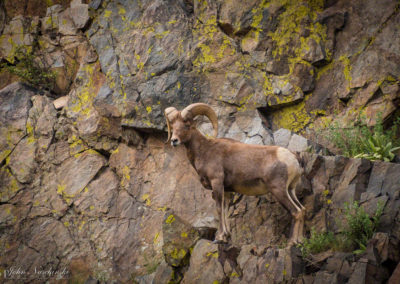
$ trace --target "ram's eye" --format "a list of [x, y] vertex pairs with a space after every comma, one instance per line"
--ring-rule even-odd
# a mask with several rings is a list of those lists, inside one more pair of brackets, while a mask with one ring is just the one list
[[190, 125], [189, 124], [185, 124], [184, 128], [187, 130], [191, 129], [190, 128]]

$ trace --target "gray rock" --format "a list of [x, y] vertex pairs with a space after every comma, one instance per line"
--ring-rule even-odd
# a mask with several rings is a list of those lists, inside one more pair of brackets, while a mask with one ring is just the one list
[[28, 118], [28, 112], [32, 105], [30, 98], [35, 94], [35, 90], [22, 83], [14, 83], [0, 90], [0, 163], [11, 153], [11, 151], [26, 133], [26, 122]]
[[119, 183], [118, 179], [114, 172], [108, 168], [103, 172], [85, 188], [81, 195], [74, 201], [77, 211], [87, 215], [95, 217], [107, 214], [115, 201], [117, 188], [118, 190]]
[[78, 196], [85, 188], [98, 172], [105, 164], [105, 159], [98, 153], [92, 150], [88, 150], [88, 151], [78, 154], [70, 158], [63, 162], [58, 171], [57, 182], [57, 186], [54, 190], [65, 199], [68, 204], [72, 203], [74, 198]]
[[81, 29], [85, 27], [89, 19], [89, 13], [88, 9], [89, 5], [87, 4], [82, 4], [82, 0], [75, 0], [71, 2], [71, 6], [70, 11], [71, 17], [77, 29]]
[[361, 283], [365, 283], [367, 271], [367, 260], [363, 259], [359, 259], [361, 260], [357, 262], [355, 266], [354, 271], [349, 280], [348, 283], [351, 284]]
[[188, 264], [190, 256], [192, 250], [199, 238], [199, 234], [197, 230], [183, 220], [178, 216], [171, 210], [168, 210], [165, 214], [164, 218], [163, 227], [163, 239], [164, 237], [163, 251], [165, 258], [166, 262], [170, 265], [174, 267], [178, 267], [185, 266]]
[[389, 282], [388, 280], [388, 284], [395, 284], [399, 282], [400, 280], [400, 264], [398, 264], [390, 277]]
[[0, 184], [0, 198], [1, 202], [7, 202], [15, 196], [16, 196], [18, 192], [22, 189], [23, 189], [23, 185], [21, 185], [8, 168], [4, 167], [3, 167], [1, 168], [0, 169], [0, 180], [2, 181]]
[[285, 129], [281, 128], [273, 133], [273, 134], [275, 145], [287, 148], [291, 139], [292, 134], [290, 130]]
[[329, 273], [325, 271], [321, 271], [317, 272], [313, 283], [316, 284], [323, 284], [327, 283], [331, 284], [338, 283], [337, 274], [338, 273]]
[[308, 140], [305, 138], [299, 135], [295, 134], [293, 134], [289, 142], [288, 146], [287, 146], [289, 150], [297, 152], [302, 152], [307, 150], [309, 146], [308, 145]]
[[24, 138], [16, 147], [12, 153], [11, 153], [9, 162], [9, 166], [13, 174], [19, 182], [24, 183], [28, 183], [32, 181], [34, 172], [37, 165], [35, 159], [35, 154], [37, 143], [29, 138]]
[[292, 248], [281, 249], [269, 248], [261, 256], [256, 256], [249, 252], [250, 247], [243, 247], [238, 257], [238, 263], [243, 272], [243, 277], [240, 283], [253, 283], [257, 282], [262, 283], [277, 283], [298, 277], [302, 273], [303, 265], [296, 249]]
[[169, 281], [174, 279], [174, 271], [171, 266], [170, 266], [164, 261], [162, 261], [158, 266], [155, 272], [155, 277], [154, 275], [153, 283], [168, 283]]
[[194, 280], [197, 283], [212, 283], [216, 281], [219, 283], [223, 283], [225, 277], [222, 265], [218, 260], [219, 255], [218, 251], [219, 251], [217, 244], [213, 244], [211, 241], [205, 240], [199, 240], [196, 244], [193, 249], [192, 255], [190, 259], [190, 265], [188, 270], [185, 274], [182, 283], [193, 283]]
[[97, 10], [100, 6], [102, 4], [102, 0], [94, 0], [89, 3], [89, 8], [91, 8]]
[[297, 88], [288, 81], [286, 80], [282, 80], [279, 76], [272, 77], [270, 89], [272, 90], [272, 94], [268, 94], [267, 99], [268, 105], [275, 108], [280, 108], [289, 105], [293, 104], [300, 101], [304, 98], [304, 94], [302, 90]]

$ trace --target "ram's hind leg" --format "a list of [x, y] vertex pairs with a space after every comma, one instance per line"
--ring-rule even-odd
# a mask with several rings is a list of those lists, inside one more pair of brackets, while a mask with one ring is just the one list
[[302, 241], [303, 237], [304, 237], [303, 233], [304, 229], [304, 221], [306, 210], [305, 208], [298, 199], [295, 191], [297, 186], [300, 181], [300, 176], [298, 176], [290, 183], [288, 192], [292, 199], [300, 210], [301, 211], [301, 215], [299, 217], [300, 220], [298, 226], [297, 231], [298, 229], [297, 236], [298, 236], [297, 241]]
[[298, 242], [298, 235], [299, 227], [301, 220], [301, 210], [292, 199], [289, 194], [288, 191], [287, 186], [285, 183], [281, 182], [277, 183], [270, 186], [271, 191], [277, 200], [289, 211], [292, 216], [294, 220], [294, 224], [292, 225], [291, 236], [289, 240], [289, 245], [293, 245], [293, 244]]

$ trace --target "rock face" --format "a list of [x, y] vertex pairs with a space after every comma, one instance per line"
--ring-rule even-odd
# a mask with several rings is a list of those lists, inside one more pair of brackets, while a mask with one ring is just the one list
[[[353, 283], [395, 281], [399, 278], [400, 242], [399, 165], [333, 156], [319, 142], [329, 146], [329, 141], [312, 141], [315, 129], [339, 121], [350, 121], [365, 113], [371, 126], [375, 123], [379, 112], [388, 123], [398, 115], [400, 70], [399, 4], [396, 0], [332, 1], [253, 0], [241, 1], [134, 0], [6, 1], [0, 3], [0, 177], [0, 276], [5, 283], [62, 280], [79, 283], [89, 282], [192, 283]], [[280, 145], [299, 152], [304, 168], [304, 177], [298, 193], [307, 210], [305, 230], [330, 231], [337, 233], [345, 202], [358, 201], [368, 214], [374, 212], [380, 203], [385, 208], [380, 225], [362, 256], [339, 252], [327, 252], [310, 266], [295, 247], [286, 248], [292, 217], [271, 195], [256, 197], [233, 195], [228, 213], [233, 235], [228, 245], [212, 244], [219, 222], [211, 192], [203, 188], [182, 147], [174, 149], [164, 143], [166, 126], [163, 111], [168, 106], [183, 107], [198, 101], [210, 104], [217, 112], [221, 137], [233, 138], [249, 144]], [[21, 62], [21, 48], [56, 75], [54, 87], [30, 86], [10, 71]], [[211, 123], [200, 117], [197, 127], [206, 134], [211, 133]], [[29, 66], [23, 66], [24, 75], [30, 74]]]

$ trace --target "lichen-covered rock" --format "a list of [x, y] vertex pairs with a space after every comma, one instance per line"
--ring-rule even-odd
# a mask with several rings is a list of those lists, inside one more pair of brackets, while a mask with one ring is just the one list
[[206, 240], [199, 240], [193, 249], [192, 255], [190, 259], [190, 265], [188, 270], [185, 274], [182, 283], [223, 283], [225, 277], [222, 265], [218, 260], [219, 256], [219, 252], [218, 245], [214, 244], [210, 241]]
[[189, 224], [184, 221], [171, 210], [167, 210], [164, 217], [163, 224], [163, 238], [164, 242], [163, 247], [163, 251], [165, 258], [166, 262], [170, 265], [174, 267], [187, 266], [191, 252], [191, 251], [199, 238], [199, 232]]
[[14, 175], [20, 183], [27, 183], [31, 182], [33, 178], [33, 174], [37, 165], [35, 161], [35, 153], [37, 145], [35, 141], [31, 141], [29, 138], [25, 138], [21, 140], [10, 155], [9, 157], [9, 161], [8, 165]]
[[60, 167], [58, 172], [57, 183], [57, 193], [61, 195], [65, 199], [68, 204], [71, 204], [73, 199], [84, 190], [89, 183], [103, 166], [104, 166], [105, 162], [103, 157], [95, 151], [88, 150], [84, 152], [77, 154], [64, 162]]
[[27, 132], [26, 124], [29, 110], [32, 104], [30, 98], [35, 94], [35, 90], [21, 83], [13, 83], [0, 91], [0, 144], [0, 162], [2, 162], [12, 151], [16, 145]]
[[298, 252], [295, 248], [279, 249], [271, 248], [267, 249], [260, 254], [256, 254], [254, 250], [249, 247], [251, 246], [244, 246], [238, 257], [238, 263], [243, 273], [243, 277], [239, 278], [232, 277], [231, 279], [233, 283], [278, 283], [295, 278], [303, 272], [303, 264]]

